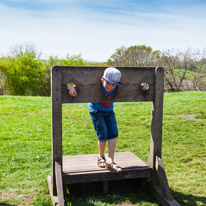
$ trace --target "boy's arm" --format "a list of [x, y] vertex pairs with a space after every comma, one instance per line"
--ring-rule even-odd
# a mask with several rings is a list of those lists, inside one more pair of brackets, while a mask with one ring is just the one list
[[75, 90], [75, 85], [70, 85], [68, 88], [69, 91], [68, 92], [69, 96], [76, 97], [77, 95], [76, 88]]

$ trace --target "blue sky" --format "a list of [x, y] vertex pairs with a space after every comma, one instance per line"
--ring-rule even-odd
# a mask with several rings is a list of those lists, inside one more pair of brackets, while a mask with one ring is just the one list
[[116, 49], [122, 46], [143, 45], [151, 46], [155, 50], [179, 49], [183, 50], [189, 47], [196, 49], [202, 49], [206, 47], [206, 1], [200, 0], [139, 0], [95, 0], [29, 0], [0, 0], [0, 56], [7, 55], [11, 48], [20, 45], [30, 44], [34, 45], [38, 52], [42, 54], [42, 58], [47, 58], [51, 55], [53, 56], [66, 57], [66, 53], [72, 55], [81, 53], [84, 59], [92, 61], [106, 61], [114, 53]]

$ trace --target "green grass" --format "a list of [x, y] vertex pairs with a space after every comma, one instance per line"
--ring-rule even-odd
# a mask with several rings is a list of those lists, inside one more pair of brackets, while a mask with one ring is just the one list
[[[0, 205], [6, 204], [17, 205], [24, 202], [25, 197], [32, 197], [31, 205], [45, 206], [52, 204], [48, 193], [47, 176], [51, 174], [51, 103], [49, 97], [38, 97], [0, 96]], [[182, 205], [195, 206], [206, 205], [206, 185], [206, 122], [192, 120], [170, 115], [183, 114], [200, 114], [201, 118], [206, 116], [206, 92], [182, 92], [180, 93], [166, 93], [164, 96], [164, 103], [162, 157], [168, 180], [174, 198]], [[116, 151], [129, 151], [133, 152], [144, 161], [148, 159], [150, 143], [151, 102], [140, 102], [138, 103], [115, 103], [115, 109], [119, 130], [119, 136]], [[68, 205], [79, 205], [98, 206], [103, 205], [107, 206], [118, 205], [146, 205], [150, 206], [159, 204], [151, 194], [146, 193], [140, 189], [138, 182], [132, 181], [115, 181], [110, 187], [110, 194], [106, 196], [101, 196], [101, 185], [97, 183], [93, 184], [84, 184], [80, 187], [74, 186], [70, 189], [70, 193]], [[63, 151], [64, 155], [71, 154], [81, 154], [98, 153], [97, 140], [87, 108], [87, 104], [63, 104]], [[5, 198], [3, 194], [17, 194], [12, 198]]]
[[206, 114], [201, 114], [203, 115], [196, 115], [195, 118], [198, 119], [206, 119]]

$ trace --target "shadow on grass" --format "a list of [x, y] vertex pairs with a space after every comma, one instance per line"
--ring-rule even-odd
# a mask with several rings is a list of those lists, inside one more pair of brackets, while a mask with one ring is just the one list
[[109, 192], [107, 195], [103, 195], [102, 191], [102, 184], [100, 183], [87, 183], [83, 184], [71, 185], [68, 186], [69, 192], [68, 200], [67, 205], [73, 205], [78, 206], [82, 205], [86, 206], [107, 205], [128, 205], [138, 204], [142, 205], [142, 203], [148, 203], [154, 206], [158, 206], [159, 204], [151, 194], [141, 189], [140, 183], [138, 179], [133, 179], [129, 180], [125, 180], [111, 181], [109, 183]]
[[0, 206], [16, 206], [12, 204], [8, 204], [0, 203]]
[[203, 197], [199, 196], [195, 196], [191, 194], [184, 194], [174, 191], [172, 191], [173, 196], [180, 205], [185, 206], [198, 206], [202, 205], [200, 206], [206, 205], [206, 198], [204, 195]]
[[[84, 205], [85, 206], [108, 205], [123, 205], [127, 206], [136, 205], [146, 205], [159, 206], [159, 203], [154, 197], [151, 193], [146, 190], [141, 189], [140, 183], [138, 179], [133, 179], [129, 180], [109, 181], [109, 192], [106, 196], [102, 194], [102, 183], [89, 183], [73, 185], [68, 185], [69, 192], [67, 206], [73, 205], [78, 206]], [[202, 197], [191, 195], [187, 195], [174, 191], [172, 191], [173, 196], [180, 205], [185, 206], [195, 206], [206, 205], [206, 197]]]

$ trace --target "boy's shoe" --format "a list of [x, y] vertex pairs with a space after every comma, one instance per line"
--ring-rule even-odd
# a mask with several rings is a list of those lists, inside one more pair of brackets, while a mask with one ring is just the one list
[[113, 172], [117, 173], [122, 172], [122, 168], [119, 166], [115, 164], [117, 163], [113, 162], [111, 163], [106, 163], [106, 168], [112, 172]]
[[107, 167], [106, 166], [106, 161], [105, 157], [98, 157], [97, 162], [98, 167], [103, 168]]

